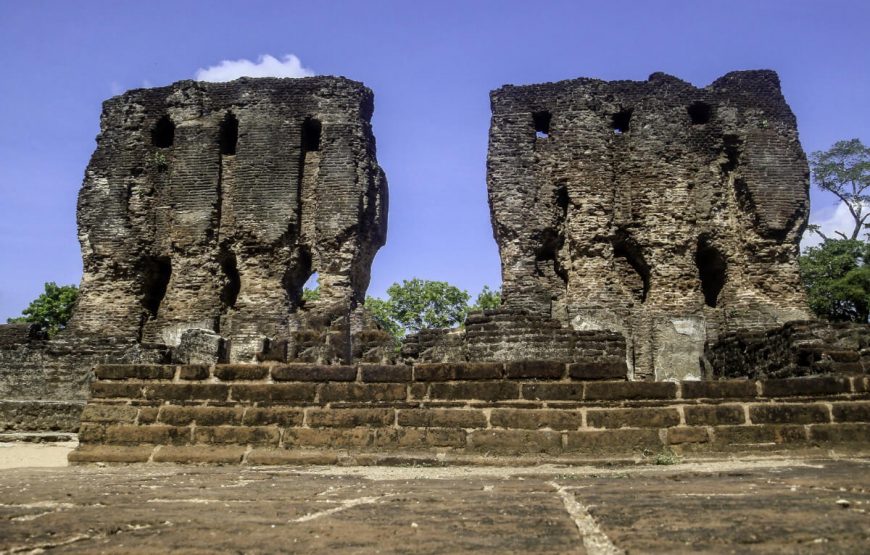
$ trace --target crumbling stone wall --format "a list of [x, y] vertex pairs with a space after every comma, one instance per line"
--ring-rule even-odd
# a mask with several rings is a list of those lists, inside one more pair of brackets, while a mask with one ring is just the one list
[[[225, 356], [233, 361], [251, 361], [269, 340], [291, 340], [295, 331], [313, 326], [338, 328], [337, 333], [349, 338], [369, 282], [371, 261], [386, 237], [387, 187], [383, 171], [377, 164], [370, 122], [374, 95], [362, 84], [341, 78], [318, 77], [301, 79], [242, 79], [228, 83], [179, 82], [167, 87], [134, 90], [104, 102], [98, 146], [88, 166], [79, 199], [77, 212], [84, 267], [80, 298], [69, 329], [76, 336], [114, 337], [178, 346], [187, 330], [209, 330], [226, 339]], [[315, 271], [319, 276], [320, 300], [304, 304], [301, 287]], [[338, 354], [349, 356], [349, 340]], [[192, 343], [207, 345], [200, 336]]]
[[841, 374], [858, 375], [865, 374], [870, 367], [870, 326], [861, 323], [816, 321], [795, 321], [767, 331], [742, 331], [725, 334], [714, 343], [707, 345], [705, 356], [709, 374], [715, 378], [749, 377], [754, 378], [781, 378], [825, 374]]
[[440, 363], [445, 362], [511, 362], [534, 361], [540, 365], [544, 361], [560, 364], [572, 363], [576, 373], [588, 376], [625, 379], [627, 375], [625, 338], [618, 333], [605, 330], [575, 330], [562, 325], [555, 320], [518, 309], [497, 309], [474, 312], [468, 315], [463, 328], [423, 330], [406, 338], [402, 345], [401, 356], [406, 362]]
[[699, 377], [705, 342], [736, 329], [766, 329], [791, 320], [809, 318], [797, 268], [798, 242], [808, 220], [808, 167], [797, 134], [795, 118], [781, 94], [778, 76], [772, 71], [731, 72], [703, 89], [659, 72], [643, 82], [581, 79], [531, 86], [506, 86], [493, 92], [487, 181], [493, 230], [501, 254], [504, 306], [549, 316], [578, 330], [603, 329], [621, 332], [628, 340], [628, 361], [635, 379]]

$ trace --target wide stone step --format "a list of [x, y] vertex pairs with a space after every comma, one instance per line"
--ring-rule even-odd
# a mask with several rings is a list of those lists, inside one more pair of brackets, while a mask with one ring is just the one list
[[519, 369], [501, 364], [418, 365], [414, 367], [373, 365], [320, 367], [312, 365], [106, 366], [96, 367], [91, 399], [83, 411], [79, 449], [69, 457], [72, 462], [202, 462], [259, 464], [330, 460], [446, 463], [497, 458], [572, 461], [619, 457], [637, 458], [671, 450], [686, 454], [832, 448], [867, 449], [870, 445], [870, 385], [867, 377], [822, 377], [761, 381], [663, 382], [579, 381], [570, 377], [569, 366], [561, 364], [562, 374], [543, 371], [560, 365], [527, 363]]

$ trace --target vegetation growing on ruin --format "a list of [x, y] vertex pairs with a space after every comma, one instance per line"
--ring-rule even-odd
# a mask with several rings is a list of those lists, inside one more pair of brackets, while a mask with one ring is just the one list
[[64, 328], [69, 320], [78, 295], [78, 287], [74, 285], [59, 286], [54, 282], [46, 282], [44, 286], [44, 291], [22, 311], [22, 316], [8, 319], [8, 323], [31, 323], [40, 325], [51, 337]]

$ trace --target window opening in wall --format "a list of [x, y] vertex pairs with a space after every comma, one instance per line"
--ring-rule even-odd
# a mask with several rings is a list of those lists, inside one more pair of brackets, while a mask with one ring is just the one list
[[623, 281], [626, 286], [640, 303], [644, 303], [648, 296], [650, 288], [650, 269], [637, 243], [622, 231], [613, 243], [613, 254], [615, 263], [624, 269]]
[[169, 257], [151, 257], [145, 260], [143, 271], [143, 288], [142, 305], [150, 314], [151, 319], [157, 316], [159, 308], [165, 296], [172, 272], [171, 263]]
[[686, 108], [693, 125], [700, 125], [708, 123], [712, 117], [712, 108], [708, 103], [697, 101], [691, 104]]
[[633, 110], [631, 109], [624, 109], [612, 116], [612, 127], [615, 134], [620, 134], [627, 133], [630, 129], [630, 122]]
[[241, 288], [241, 281], [237, 266], [237, 260], [234, 254], [230, 253], [223, 256], [220, 261], [221, 269], [224, 275], [224, 284], [222, 288], [220, 296], [222, 304], [227, 308], [231, 308], [235, 307]]
[[319, 120], [312, 118], [308, 118], [303, 122], [302, 131], [302, 147], [304, 152], [316, 151], [320, 151], [321, 136], [322, 126]]
[[536, 134], [536, 138], [548, 138], [550, 134], [551, 113], [547, 111], [541, 111], [532, 113], [532, 117]]
[[317, 272], [313, 272], [303, 286], [302, 293], [302, 297], [303, 301], [309, 302], [318, 300], [320, 295], [319, 286], [319, 277]]
[[711, 245], [708, 237], [702, 236], [698, 241], [696, 256], [696, 264], [698, 268], [702, 292], [707, 306], [716, 307], [718, 302], [719, 295], [724, 286], [726, 278], [727, 264], [723, 255], [715, 246]]
[[160, 148], [168, 148], [172, 146], [174, 142], [175, 125], [167, 115], [164, 115], [155, 125], [151, 132], [153, 146]]
[[232, 112], [228, 112], [222, 121], [220, 127], [220, 151], [221, 155], [235, 155], [237, 145], [239, 124], [238, 120]]

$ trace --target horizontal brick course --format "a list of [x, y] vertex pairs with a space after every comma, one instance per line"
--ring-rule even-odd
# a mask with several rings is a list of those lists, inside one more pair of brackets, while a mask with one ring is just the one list
[[432, 381], [471, 380], [486, 380], [501, 379], [504, 374], [504, 365], [500, 363], [428, 363], [424, 364], [416, 364], [413, 368], [415, 380], [427, 382]]
[[175, 374], [175, 366], [171, 365], [159, 365], [134, 364], [130, 365], [97, 365], [94, 369], [94, 374], [97, 379], [106, 380], [125, 380], [130, 379], [153, 380], [172, 380]]
[[352, 401], [385, 402], [407, 399], [407, 386], [403, 384], [383, 384], [329, 383], [320, 386], [320, 402], [341, 401]]
[[128, 423], [133, 423], [138, 415], [139, 409], [135, 407], [127, 405], [108, 405], [91, 403], [85, 406], [80, 417], [82, 422], [105, 422]]
[[798, 424], [821, 423], [829, 422], [830, 418], [827, 406], [817, 404], [765, 404], [763, 405], [750, 405], [749, 410], [750, 420], [755, 424]]
[[427, 408], [425, 409], [405, 409], [398, 411], [397, 417], [399, 426], [420, 427], [473, 428], [485, 428], [487, 423], [486, 416], [481, 410], [469, 409], [443, 409]]
[[857, 401], [853, 402], [834, 402], [831, 407], [833, 418], [835, 422], [870, 422], [870, 401]]
[[505, 363], [505, 377], [511, 379], [562, 379], [566, 374], [566, 364], [555, 361], [514, 361]]
[[823, 377], [794, 378], [762, 381], [762, 389], [764, 397], [778, 397], [824, 395], [847, 393], [851, 391], [851, 383], [848, 377], [821, 376]]
[[266, 426], [198, 426], [194, 430], [194, 442], [200, 444], [234, 444], [245, 445], [278, 446], [280, 435], [280, 429], [275, 426], [270, 427]]
[[731, 398], [753, 398], [757, 396], [757, 385], [755, 381], [743, 380], [724, 380], [720, 381], [689, 381], [681, 383], [682, 389], [682, 398], [687, 399], [710, 398], [712, 399]]
[[143, 383], [124, 383], [102, 382], [98, 381], [91, 384], [91, 396], [94, 398], [142, 398]]
[[208, 463], [213, 464], [240, 464], [247, 448], [240, 446], [215, 446], [197, 445], [195, 446], [162, 446], [154, 452], [153, 458], [154, 462], [167, 463], [196, 464]]
[[224, 401], [228, 399], [229, 386], [224, 384], [185, 383], [147, 383], [143, 389], [145, 398], [160, 401], [167, 400], [171, 401], [176, 400], [180, 401], [187, 400], [205, 400]]
[[238, 401], [261, 402], [312, 402], [315, 398], [317, 385], [309, 383], [281, 383], [277, 384], [256, 384], [232, 385], [232, 398]]
[[585, 385], [585, 400], [625, 400], [648, 399], [676, 399], [677, 384], [670, 382], [590, 382]]
[[474, 430], [468, 434], [468, 448], [472, 451], [490, 454], [516, 455], [525, 454], [557, 454], [561, 452], [561, 433], [553, 431], [500, 429], [501, 430]]
[[459, 448], [465, 447], [467, 442], [465, 431], [461, 429], [443, 428], [403, 428], [399, 429], [379, 429], [375, 435], [373, 445], [380, 448], [398, 448], [421, 449], [444, 447]]
[[578, 410], [559, 410], [545, 409], [541, 410], [531, 409], [493, 409], [490, 418], [491, 425], [495, 427], [522, 429], [533, 429], [548, 428], [554, 430], [576, 430], [582, 426], [582, 413]]
[[335, 381], [353, 381], [356, 379], [357, 371], [356, 367], [344, 365], [319, 365], [303, 363], [296, 363], [277, 366], [272, 369], [271, 374], [274, 381], [308, 381], [312, 382]]
[[522, 398], [528, 400], [553, 400], [582, 401], [585, 387], [583, 383], [540, 383], [538, 384], [522, 384]]
[[286, 448], [309, 448], [313, 447], [328, 448], [363, 448], [368, 447], [374, 442], [374, 429], [365, 427], [357, 428], [287, 428], [284, 433], [283, 443]]
[[492, 382], [468, 382], [446, 383], [432, 383], [429, 388], [429, 396], [433, 399], [494, 401], [519, 398], [519, 384], [503, 381], [494, 381]]
[[335, 427], [348, 428], [362, 426], [389, 426], [393, 424], [395, 417], [395, 411], [391, 408], [373, 408], [339, 409], [314, 408], [306, 411], [306, 422], [309, 427]]
[[737, 425], [744, 424], [746, 420], [744, 407], [741, 405], [734, 405], [722, 404], [720, 405], [709, 405], [685, 406], [683, 410], [686, 424], [690, 426], [702, 426]]
[[680, 416], [675, 408], [628, 408], [626, 409], [590, 409], [587, 413], [587, 422], [589, 427], [598, 428], [622, 428], [626, 427], [639, 428], [662, 428], [680, 425]]
[[203, 380], [210, 377], [210, 367], [207, 365], [183, 365], [179, 367], [179, 378], [182, 380]]
[[705, 443], [709, 441], [709, 437], [707, 428], [701, 427], [677, 427], [667, 429], [667, 443], [673, 445], [677, 444], [696, 443]]
[[600, 360], [584, 362], [575, 362], [568, 365], [568, 374], [570, 378], [577, 380], [615, 380], [619, 379], [623, 380], [627, 379], [628, 370], [626, 362], [623, 358], [618, 360]]
[[410, 382], [412, 378], [412, 367], [404, 365], [396, 365], [364, 364], [359, 366], [361, 379], [364, 382], [384, 383], [393, 382]]
[[299, 408], [277, 407], [250, 407], [246, 409], [243, 418], [243, 425], [254, 426], [277, 425], [281, 427], [298, 426], [302, 425], [304, 416], [303, 409]]
[[178, 444], [189, 443], [191, 438], [190, 428], [164, 425], [149, 425], [145, 426], [129, 425], [113, 425], [106, 428], [105, 442], [112, 444], [130, 445], [143, 444]]
[[160, 409], [158, 420], [161, 423], [176, 426], [185, 426], [194, 423], [202, 426], [241, 424], [242, 416], [245, 410], [241, 407], [199, 407], [177, 406], [165, 406]]
[[790, 425], [752, 425], [750, 426], [722, 426], [714, 428], [714, 442], [718, 448], [738, 449], [742, 447], [767, 446], [774, 446], [779, 444], [800, 443], [805, 442], [807, 433], [804, 426]]
[[261, 380], [269, 377], [269, 368], [261, 365], [247, 364], [219, 364], [214, 367], [214, 376], [223, 381], [252, 380]]
[[616, 429], [612, 430], [597, 430], [566, 432], [565, 453], [582, 453], [588, 455], [597, 455], [619, 453], [636, 453], [659, 449], [662, 445], [657, 429]]

